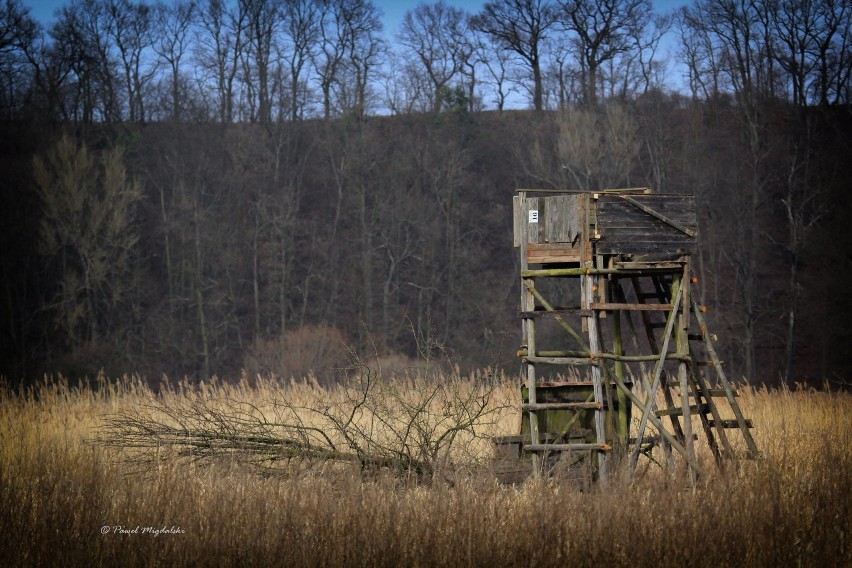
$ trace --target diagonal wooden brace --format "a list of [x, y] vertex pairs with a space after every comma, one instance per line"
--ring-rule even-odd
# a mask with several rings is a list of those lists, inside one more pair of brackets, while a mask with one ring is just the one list
[[635, 469], [637, 462], [647, 423], [656, 408], [656, 402], [655, 397], [661, 381], [662, 370], [675, 322], [678, 317], [678, 311], [683, 293], [683, 287], [678, 285], [673, 304], [673, 308], [668, 317], [664, 334], [662, 346], [654, 370], [654, 377], [648, 397], [647, 406], [641, 405], [643, 412], [638, 431], [636, 444], [631, 454], [630, 463], [631, 470]]

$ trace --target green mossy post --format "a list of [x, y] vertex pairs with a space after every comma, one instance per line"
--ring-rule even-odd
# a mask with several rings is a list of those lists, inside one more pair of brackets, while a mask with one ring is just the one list
[[[618, 446], [616, 446], [622, 453], [626, 452], [628, 443], [630, 415], [627, 397], [621, 389], [617, 389], [616, 393], [618, 410]], [[621, 315], [619, 311], [615, 311], [613, 321], [613, 350], [618, 357], [623, 357], [623, 352], [621, 325]], [[616, 359], [614, 365], [614, 371], [620, 382], [624, 383], [624, 362], [620, 359]]]

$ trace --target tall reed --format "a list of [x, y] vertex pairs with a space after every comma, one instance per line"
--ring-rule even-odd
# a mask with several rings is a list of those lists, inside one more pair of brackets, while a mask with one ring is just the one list
[[[630, 483], [613, 482], [582, 493], [555, 479], [514, 486], [499, 485], [484, 465], [452, 480], [422, 483], [380, 471], [365, 475], [359, 470], [327, 462], [267, 475], [237, 460], [181, 460], [129, 466], [120, 452], [94, 442], [106, 416], [156, 400], [183, 400], [194, 392], [261, 405], [284, 389], [293, 400], [336, 395], [310, 382], [284, 384], [272, 381], [231, 385], [213, 381], [196, 387], [180, 384], [154, 392], [137, 380], [104, 381], [73, 387], [58, 379], [27, 389], [0, 388], [0, 556], [12, 565], [136, 565], [437, 566], [601, 566], [605, 565], [704, 566], [852, 566], [849, 531], [852, 496], [852, 397], [846, 393], [742, 389], [741, 403], [755, 424], [754, 433], [764, 458], [709, 475], [692, 488], [683, 473], [654, 469]], [[511, 434], [517, 426], [517, 412], [506, 412], [494, 432]], [[500, 387], [500, 397], [513, 402], [517, 389], [509, 381]]]

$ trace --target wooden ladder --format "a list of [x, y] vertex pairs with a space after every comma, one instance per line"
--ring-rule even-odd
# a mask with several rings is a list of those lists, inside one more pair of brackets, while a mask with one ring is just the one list
[[[676, 402], [668, 372], [662, 370], [653, 384], [648, 383], [646, 369], [642, 369], [645, 390], [652, 395], [645, 400], [646, 405], [629, 464], [634, 468], [645, 436], [646, 415], [652, 413], [658, 418], [668, 417], [671, 429], [667, 432], [678, 441], [686, 458], [697, 474], [700, 469], [695, 461], [693, 442], [698, 436], [692, 434], [691, 415], [698, 414], [702, 429], [718, 466], [723, 464], [723, 457], [736, 458], [735, 451], [726, 430], [736, 429], [741, 432], [746, 445], [746, 457], [757, 458], [758, 450], [750, 431], [753, 426], [752, 422], [744, 417], [737, 400], [739, 394], [727, 378], [712, 343], [714, 339], [707, 329], [703, 314], [704, 310], [689, 292], [688, 265], [684, 266], [683, 274], [670, 276], [654, 275], [643, 278], [635, 276], [630, 279], [637, 302], [645, 303], [650, 299], [675, 303], [675, 293], [680, 293], [685, 299], [677, 328], [670, 331], [675, 337], [675, 355], [678, 360], [679, 398]], [[658, 338], [657, 331], [667, 326], [653, 317], [654, 311], [640, 311], [646, 342], [653, 353], [660, 354], [660, 345], [666, 338]], [[667, 443], [667, 437], [660, 435], [658, 439], [665, 452], [667, 461], [671, 462], [671, 444]], [[662, 389], [665, 402], [665, 408], [656, 408], [655, 394], [658, 388]], [[726, 403], [734, 418], [721, 417]], [[715, 382], [711, 379], [707, 370], [715, 374]], [[652, 286], [652, 291], [646, 290], [648, 280]], [[625, 297], [624, 290], [617, 290], [621, 296]]]
[[[555, 356], [540, 355], [537, 345], [535, 318], [524, 318], [526, 379], [528, 399], [521, 409], [528, 414], [530, 426], [530, 440], [522, 449], [533, 454], [533, 475], [540, 475], [544, 464], [542, 458], [552, 454], [579, 453], [589, 456], [593, 452], [598, 453], [598, 477], [607, 477], [608, 453], [613, 449], [606, 441], [604, 411], [607, 406], [603, 386], [602, 361], [594, 361], [594, 354], [600, 352], [597, 313], [591, 309], [594, 298], [595, 277], [591, 275], [581, 275], [581, 307], [574, 310], [563, 310], [585, 318], [585, 334], [574, 329], [544, 297], [535, 289], [535, 277], [522, 278], [522, 311], [528, 314], [538, 311], [548, 313], [573, 340], [577, 348], [577, 352], [568, 352]], [[591, 370], [593, 398], [584, 402], [539, 402], [537, 395], [537, 380], [536, 366], [546, 364], [588, 366]], [[594, 411], [594, 442], [578, 442], [564, 439], [568, 432], [544, 443], [541, 439], [539, 412], [551, 410]]]

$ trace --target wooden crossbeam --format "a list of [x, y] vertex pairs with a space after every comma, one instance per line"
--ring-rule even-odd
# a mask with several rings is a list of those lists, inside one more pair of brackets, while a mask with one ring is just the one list
[[524, 450], [528, 452], [561, 451], [610, 451], [613, 447], [604, 443], [575, 443], [573, 444], [529, 444], [524, 446]]
[[551, 410], [571, 410], [594, 409], [600, 409], [603, 407], [602, 403], [594, 402], [555, 402], [551, 403], [530, 403], [522, 404], [522, 410], [528, 411]]
[[592, 303], [589, 309], [598, 310], [615, 311], [619, 310], [636, 311], [671, 311], [673, 307], [671, 304], [620, 303]]

